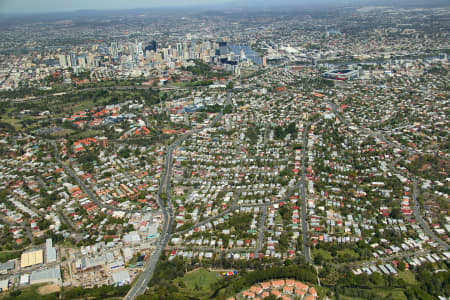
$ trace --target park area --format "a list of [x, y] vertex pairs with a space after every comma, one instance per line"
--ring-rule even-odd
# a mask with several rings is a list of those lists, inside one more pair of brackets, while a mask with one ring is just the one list
[[211, 294], [214, 290], [213, 285], [223, 277], [219, 273], [213, 272], [203, 268], [199, 268], [191, 271], [185, 274], [184, 277], [177, 279], [178, 286], [181, 288], [179, 289], [189, 295], [194, 295], [199, 298], [202, 298]]

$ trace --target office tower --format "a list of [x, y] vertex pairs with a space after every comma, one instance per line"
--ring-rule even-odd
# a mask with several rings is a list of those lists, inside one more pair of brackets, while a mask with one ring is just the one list
[[86, 59], [87, 61], [87, 65], [90, 67], [94, 66], [94, 55], [91, 53], [89, 53]]
[[59, 55], [59, 63], [61, 67], [65, 67], [67, 66], [67, 62], [66, 57], [65, 55]]
[[82, 56], [78, 56], [78, 65], [83, 68], [86, 67], [86, 56], [84, 55], [80, 55]]
[[241, 61], [246, 60], [246, 56], [245, 52], [243, 48], [241, 48], [240, 53], [240, 59]]
[[133, 58], [134, 57], [136, 49], [135, 45], [133, 44], [135, 43], [130, 43], [132, 42], [128, 43], [128, 50], [129, 56], [130, 54]]
[[78, 65], [77, 60], [77, 55], [75, 53], [71, 52], [70, 55], [70, 62], [72, 67], [76, 66]]
[[142, 42], [140, 42], [136, 44], [137, 50], [136, 48], [137, 55], [138, 57], [142, 57], [144, 53], [143, 50]]
[[149, 45], [148, 44], [145, 48], [145, 51], [152, 51], [156, 52], [157, 48], [157, 45], [155, 40], [152, 40]]
[[116, 60], [119, 58], [119, 51], [117, 42], [112, 42], [111, 44], [110, 53], [113, 59]]
[[183, 52], [183, 47], [181, 43], [177, 43], [177, 50], [176, 48], [177, 52], [177, 55], [180, 56]]

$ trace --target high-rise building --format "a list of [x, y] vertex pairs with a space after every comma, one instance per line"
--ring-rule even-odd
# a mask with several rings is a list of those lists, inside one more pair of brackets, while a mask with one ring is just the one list
[[183, 52], [183, 45], [181, 43], [177, 43], [177, 47], [176, 51], [177, 49], [177, 54], [180, 56]]
[[246, 56], [245, 52], [243, 48], [241, 48], [240, 53], [240, 59], [241, 61], [246, 60]]
[[128, 53], [132, 56], [134, 56], [136, 51], [136, 48], [134, 43], [130, 42], [129, 44], [128, 42]]
[[59, 55], [59, 64], [61, 67], [65, 67], [67, 66], [67, 62], [66, 57], [65, 55]]
[[91, 53], [89, 53], [86, 59], [87, 60], [87, 64], [89, 67], [93, 67], [94, 65], [94, 55]]
[[78, 56], [78, 65], [83, 68], [86, 67], [86, 55], [82, 55]]
[[75, 53], [71, 52], [70, 55], [70, 62], [72, 67], [79, 65], [77, 63], [77, 55]]
[[68, 67], [72, 67], [70, 56], [71, 55], [66, 55], [66, 63]]
[[152, 51], [156, 52], [157, 48], [157, 45], [155, 40], [152, 40], [149, 45], [148, 44], [145, 48], [145, 51]]
[[136, 46], [137, 46], [136, 53], [137, 51], [137, 56], [142, 57], [144, 53], [143, 50], [142, 42], [138, 42]]
[[110, 53], [113, 59], [116, 60], [119, 58], [119, 51], [117, 42], [112, 42], [111, 44]]

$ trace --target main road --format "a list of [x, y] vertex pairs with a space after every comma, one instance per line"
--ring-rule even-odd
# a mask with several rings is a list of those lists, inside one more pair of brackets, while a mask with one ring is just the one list
[[[131, 300], [144, 293], [154, 273], [158, 261], [164, 248], [166, 247], [170, 238], [173, 224], [173, 210], [170, 198], [170, 185], [173, 163], [173, 152], [179, 145], [193, 134], [195, 134], [208, 127], [210, 127], [217, 123], [223, 116], [223, 108], [222, 111], [218, 113], [211, 123], [207, 126], [192, 130], [186, 133], [180, 137], [168, 147], [168, 148], [165, 160], [165, 171], [160, 183], [158, 193], [158, 201], [163, 214], [163, 224], [160, 237], [156, 248], [152, 254], [143, 271], [139, 276], [135, 284], [131, 288], [124, 299], [127, 300]], [[231, 104], [231, 92], [229, 92], [227, 98], [227, 104]], [[165, 195], [164, 199], [160, 196]]]
[[414, 177], [412, 180], [413, 186], [413, 190], [412, 197], [413, 203], [412, 209], [417, 221], [421, 226], [425, 233], [433, 240], [446, 250], [449, 250], [449, 245], [444, 241], [439, 238], [430, 228], [428, 224], [423, 218], [420, 211], [420, 205], [417, 200], [417, 196], [418, 190], [417, 181]]
[[261, 250], [262, 250], [263, 246], [265, 230], [265, 226], [266, 216], [267, 207], [265, 205], [262, 209], [262, 213], [260, 219], [259, 230], [258, 234], [257, 245], [254, 253], [255, 257], [255, 258], [259, 255]]
[[302, 173], [300, 189], [300, 193], [302, 216], [302, 236], [303, 250], [303, 254], [307, 262], [311, 263], [310, 249], [308, 243], [309, 238], [308, 231], [307, 201], [305, 189], [306, 183], [305, 172], [306, 174], [306, 160], [308, 143], [308, 139], [309, 123], [304, 128], [303, 135], [302, 158]]

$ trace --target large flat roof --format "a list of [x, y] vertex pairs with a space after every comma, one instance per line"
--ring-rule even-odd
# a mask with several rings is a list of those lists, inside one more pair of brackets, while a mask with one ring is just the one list
[[127, 284], [131, 282], [131, 280], [129, 274], [127, 270], [120, 270], [122, 271], [117, 271], [112, 273], [112, 278], [115, 284]]
[[32, 285], [36, 282], [46, 282], [46, 281], [50, 282], [61, 281], [61, 273], [59, 265], [54, 267], [46, 270], [41, 270], [31, 273], [30, 282]]
[[7, 271], [15, 268], [15, 264], [14, 261], [10, 260], [12, 261], [8, 261], [4, 263], [0, 263], [0, 272]]
[[41, 249], [42, 250], [37, 250], [29, 252], [23, 253], [21, 256], [21, 268], [23, 268], [34, 265], [43, 263], [43, 250]]

